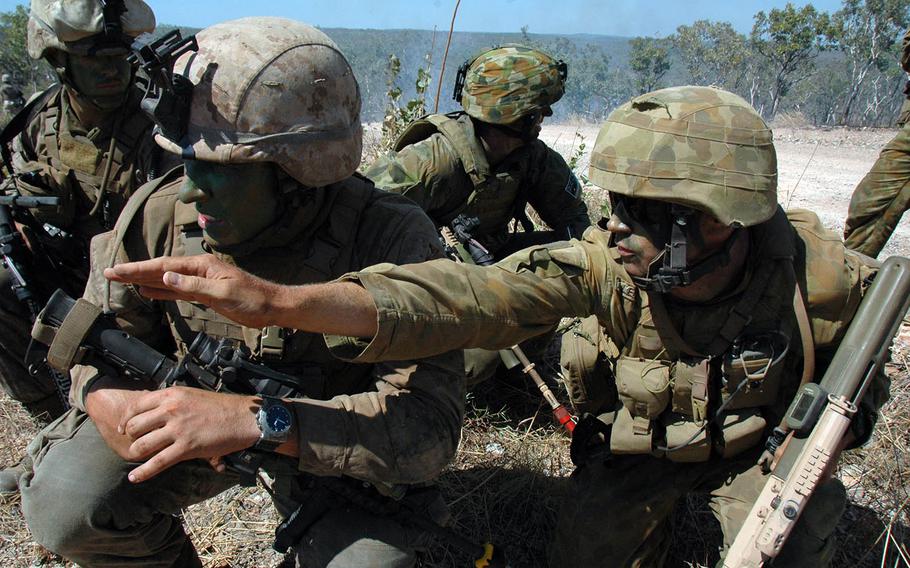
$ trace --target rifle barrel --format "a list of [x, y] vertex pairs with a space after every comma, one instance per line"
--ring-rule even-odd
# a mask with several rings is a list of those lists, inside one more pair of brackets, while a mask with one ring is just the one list
[[61, 201], [59, 197], [41, 197], [13, 195], [0, 196], [0, 205], [14, 207], [30, 208], [53, 207], [59, 206]]

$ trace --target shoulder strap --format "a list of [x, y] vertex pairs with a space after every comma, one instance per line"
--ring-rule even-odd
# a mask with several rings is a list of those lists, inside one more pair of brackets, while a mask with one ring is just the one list
[[59, 92], [61, 88], [60, 84], [54, 84], [39, 95], [32, 98], [7, 124], [0, 133], [0, 151], [4, 163], [10, 168], [12, 167], [12, 161], [9, 149], [9, 145], [18, 134], [22, 133], [32, 119], [33, 112], [38, 108], [42, 107], [47, 101]]
[[455, 118], [449, 115], [437, 114], [432, 114], [421, 119], [409, 126], [396, 145], [396, 149], [404, 148], [401, 144], [405, 142], [412, 143], [428, 137], [432, 134], [433, 130], [427, 128], [427, 124], [431, 126], [449, 141], [462, 164], [462, 166], [474, 185], [475, 189], [486, 182], [490, 174], [490, 167], [485, 153], [475, 137]]
[[[110, 258], [103, 268], [112, 268], [116, 262], [117, 254], [122, 246], [128, 229], [137, 212], [141, 209], [152, 194], [164, 185], [174, 180], [183, 173], [183, 166], [177, 166], [160, 178], [141, 187], [129, 200], [120, 214], [113, 229], [114, 237]], [[106, 281], [103, 297], [103, 308], [105, 313], [110, 313], [110, 281]]]

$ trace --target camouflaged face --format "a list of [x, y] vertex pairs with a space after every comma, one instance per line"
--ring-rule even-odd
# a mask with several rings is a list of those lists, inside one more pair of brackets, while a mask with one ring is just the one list
[[526, 46], [508, 45], [489, 50], [476, 57], [467, 70], [461, 101], [464, 110], [474, 118], [488, 123], [507, 124], [536, 109], [551, 105], [558, 101], [564, 93], [565, 83], [559, 72], [559, 63], [546, 53]]
[[360, 161], [362, 138], [359, 88], [349, 64], [334, 42], [318, 29], [303, 23], [281, 18], [255, 17], [236, 20], [209, 27], [196, 35], [200, 51], [183, 55], [175, 64], [174, 72], [188, 77], [195, 84], [186, 136], [180, 141], [170, 140], [158, 133], [156, 140], [165, 150], [202, 160], [223, 163], [271, 162], [276, 164], [304, 186], [317, 187], [340, 181], [352, 175]]
[[[32, 0], [27, 33], [27, 46], [29, 55], [36, 60], [44, 57], [50, 48], [80, 55], [88, 55], [95, 45], [91, 37], [102, 33], [105, 29], [101, 2], [97, 0]], [[126, 11], [121, 16], [122, 31], [127, 38], [135, 37], [143, 33], [150, 33], [155, 30], [156, 22], [152, 9], [142, 0], [125, 0]], [[129, 44], [125, 41], [123, 48], [124, 54]]]
[[750, 226], [770, 219], [777, 206], [777, 161], [770, 128], [746, 101], [734, 94], [715, 88], [687, 86], [660, 90], [637, 97], [614, 111], [601, 128], [592, 153], [590, 172], [591, 181], [603, 189], [633, 197], [672, 202], [706, 211], [727, 225]]

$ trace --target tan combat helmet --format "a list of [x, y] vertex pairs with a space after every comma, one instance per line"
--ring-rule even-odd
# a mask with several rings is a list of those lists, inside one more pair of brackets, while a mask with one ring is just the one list
[[274, 163], [304, 186], [317, 187], [343, 180], [353, 174], [360, 162], [362, 139], [360, 116], [361, 99], [357, 82], [349, 64], [334, 42], [318, 29], [303, 23], [275, 17], [253, 17], [226, 22], [209, 27], [196, 34], [199, 52], [185, 54], [174, 64], [174, 73], [186, 76], [194, 85], [186, 133], [182, 140], [171, 140], [159, 132], [154, 139], [166, 150], [186, 158], [222, 163]]
[[564, 93], [567, 74], [566, 64], [535, 48], [514, 44], [510, 44], [490, 49], [465, 62], [459, 70], [456, 80], [454, 99], [460, 102], [467, 114], [480, 121], [495, 124], [509, 124], [536, 110], [545, 109], [559, 100]]
[[710, 213], [723, 223], [732, 226], [750, 226], [769, 220], [777, 208], [777, 163], [771, 130], [756, 111], [742, 98], [732, 93], [711, 87], [683, 86], [659, 90], [639, 96], [612, 112], [599, 132], [591, 157], [590, 180], [603, 189], [630, 197], [651, 199], [679, 204]]
[[27, 31], [27, 46], [29, 55], [36, 60], [45, 57], [51, 49], [78, 55], [104, 55], [125, 54], [133, 38], [143, 33], [152, 33], [157, 23], [152, 9], [142, 0], [124, 0], [120, 2], [95, 0], [32, 0]]
[[[769, 220], [777, 209], [777, 163], [771, 130], [756, 111], [741, 97], [720, 89], [696, 86], [684, 86], [659, 90], [639, 96], [612, 112], [599, 132], [591, 157], [590, 181], [614, 195], [668, 202], [672, 205], [667, 221], [673, 225], [664, 253], [654, 261], [648, 278], [634, 279], [642, 288], [664, 292], [675, 286], [685, 286], [723, 263], [726, 250], [694, 267], [687, 268], [685, 264], [687, 224], [686, 217], [694, 210], [705, 212], [734, 228], [752, 226]], [[602, 211], [606, 217], [611, 213], [606, 203]]]

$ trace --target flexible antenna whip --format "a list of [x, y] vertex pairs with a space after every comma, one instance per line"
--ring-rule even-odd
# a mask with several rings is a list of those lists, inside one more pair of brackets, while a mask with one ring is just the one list
[[461, 0], [457, 0], [454, 8], [449, 31], [442, 61], [440, 73], [434, 105], [434, 113], [437, 113], [439, 108], [439, 103], [448, 53], [453, 33], [457, 13]]

